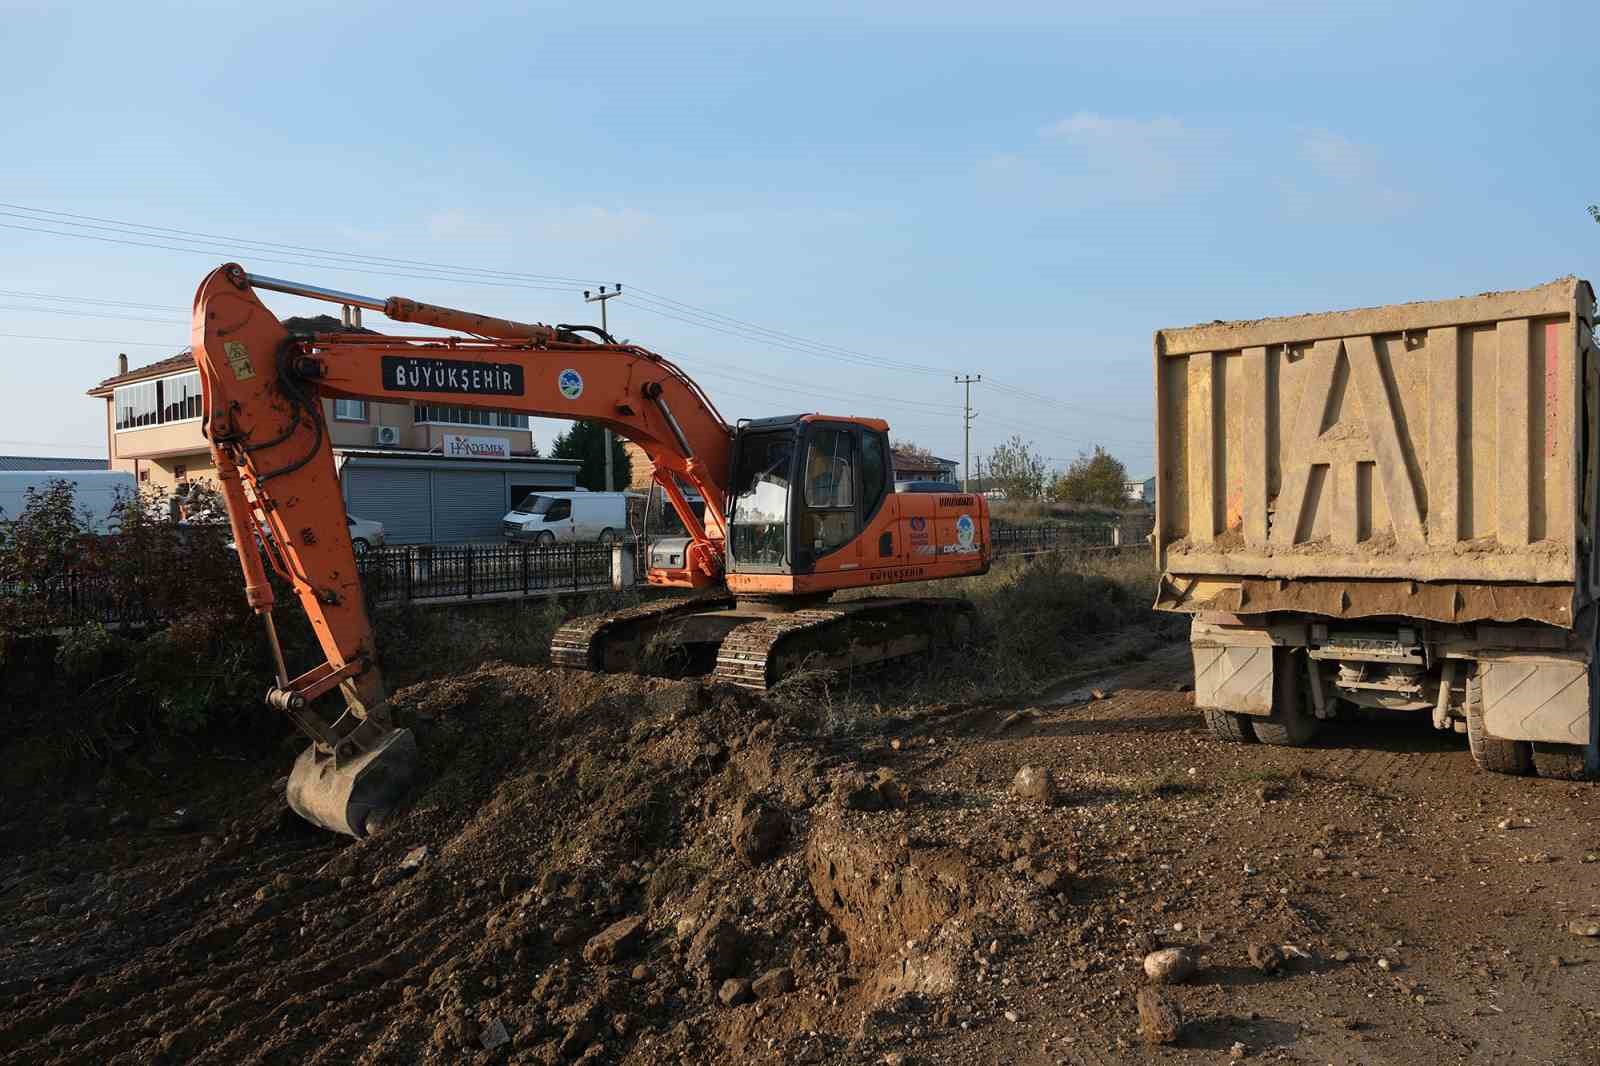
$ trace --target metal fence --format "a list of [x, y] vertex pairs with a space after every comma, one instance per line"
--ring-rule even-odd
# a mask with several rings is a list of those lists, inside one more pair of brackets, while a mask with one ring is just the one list
[[990, 531], [990, 542], [994, 556], [1067, 551], [1109, 551], [1146, 547], [1151, 526], [1150, 522], [1125, 522], [1093, 525], [993, 525]]
[[[610, 588], [613, 584], [613, 548], [596, 543], [564, 543], [542, 546], [531, 543], [507, 542], [474, 544], [396, 545], [372, 549], [358, 557], [358, 568], [369, 604], [455, 602], [547, 596]], [[103, 574], [70, 572], [44, 581], [27, 580], [0, 584], [0, 599], [12, 624], [54, 626], [96, 621], [110, 625], [140, 625], [163, 622], [161, 606], [146, 601], [138, 582], [117, 584]], [[1107, 551], [1143, 548], [1148, 529], [1124, 525], [997, 525], [991, 528], [991, 548], [996, 557], [1063, 551]], [[644, 582], [649, 544], [641, 538], [632, 545], [633, 581]], [[242, 595], [237, 584], [220, 585], [207, 594], [219, 596]]]
[[0, 599], [3, 603], [5, 624], [20, 630], [36, 627], [95, 621], [111, 626], [145, 625], [161, 621], [162, 609], [149, 601], [167, 597], [144, 594], [142, 589], [128, 580], [116, 581], [104, 574], [67, 572], [41, 580], [28, 579], [0, 583]]
[[528, 543], [495, 544], [399, 545], [369, 550], [358, 558], [358, 568], [370, 603], [513, 598], [612, 587], [613, 547], [596, 543], [572, 543], [543, 546]]

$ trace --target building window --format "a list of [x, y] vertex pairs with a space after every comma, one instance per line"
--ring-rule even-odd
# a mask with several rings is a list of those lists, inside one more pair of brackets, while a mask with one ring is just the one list
[[115, 428], [119, 430], [132, 429], [197, 419], [201, 417], [201, 388], [198, 370], [178, 375], [116, 387], [113, 393], [113, 403], [115, 410]]
[[529, 428], [529, 416], [508, 411], [433, 404], [415, 404], [414, 409], [414, 423], [419, 424], [437, 424], [487, 427], [525, 430]]
[[367, 421], [366, 405], [365, 401], [337, 399], [334, 402], [334, 416], [336, 420], [362, 422]]

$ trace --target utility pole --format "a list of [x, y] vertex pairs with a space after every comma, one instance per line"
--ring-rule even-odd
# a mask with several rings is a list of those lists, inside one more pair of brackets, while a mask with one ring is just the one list
[[[586, 303], [599, 302], [602, 319], [601, 331], [609, 337], [606, 306], [610, 299], [621, 295], [621, 286], [618, 282], [609, 293], [605, 285], [601, 285], [597, 293], [593, 293], [589, 290], [584, 290], [583, 295]], [[613, 454], [614, 448], [613, 434], [610, 428], [604, 428], [604, 439], [605, 487], [607, 492], [615, 491]]]
[[971, 409], [970, 403], [971, 395], [971, 384], [982, 381], [982, 374], [977, 375], [955, 376], [954, 382], [965, 386], [964, 427], [963, 492], [970, 491], [971, 472], [970, 465], [970, 433], [972, 421], [976, 414]]

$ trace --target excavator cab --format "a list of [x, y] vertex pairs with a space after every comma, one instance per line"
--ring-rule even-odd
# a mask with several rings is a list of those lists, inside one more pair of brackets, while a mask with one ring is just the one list
[[893, 485], [886, 426], [875, 420], [838, 419], [815, 415], [800, 415], [741, 422], [735, 443], [733, 491], [729, 494], [729, 573], [805, 575], [831, 569], [830, 562], [869, 527]]

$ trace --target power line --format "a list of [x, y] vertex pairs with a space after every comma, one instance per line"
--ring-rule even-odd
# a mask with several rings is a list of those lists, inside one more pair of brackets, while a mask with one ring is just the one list
[[45, 308], [0, 304], [0, 310], [61, 315], [64, 316], [108, 319], [178, 325], [182, 323], [180, 319], [162, 319], [140, 316], [124, 315], [105, 312], [87, 312], [56, 308]]
[[[191, 243], [198, 240], [289, 251], [308, 258], [332, 257], [337, 260], [378, 265], [399, 265], [410, 269], [466, 275], [453, 278], [432, 278], [436, 280], [468, 281], [472, 278], [529, 283], [522, 286], [550, 291], [564, 291], [556, 286], [586, 284], [586, 279], [564, 277], [363, 254], [150, 225], [123, 220], [57, 211], [0, 201], [0, 216], [144, 237], [155, 236], [177, 237]], [[945, 369], [876, 356], [800, 337], [706, 309], [645, 289], [636, 289], [652, 301], [697, 318], [715, 319], [770, 338], [824, 351], [832, 351], [851, 360], [901, 369], [913, 369], [931, 373], [946, 373]], [[112, 240], [68, 231], [33, 230], [63, 236]], [[158, 245], [169, 250], [196, 252], [202, 249]], [[0, 223], [8, 228], [25, 229], [32, 228]]]
[[[194, 239], [295, 252], [302, 260], [266, 259], [262, 261], [318, 266], [315, 260], [331, 257], [337, 262], [365, 264], [365, 269], [334, 265], [333, 269], [421, 279], [563, 292], [562, 284], [583, 284], [582, 279], [347, 252], [330, 249], [235, 237], [0, 202], [0, 215], [30, 221], [89, 228], [131, 236], [171, 235], [193, 243]], [[949, 369], [876, 355], [795, 335], [677, 300], [643, 287], [633, 289], [647, 302], [661, 305], [649, 310], [666, 318], [738, 336], [744, 336], [814, 355], [867, 365], [934, 374], [948, 373]], [[120, 243], [140, 243], [88, 234], [0, 223], [7, 228]], [[1072, 408], [1071, 404], [1009, 385], [1000, 384], [1005, 391], [1049, 405]], [[195, 254], [229, 254], [230, 249], [181, 247], [146, 243], [139, 245]], [[396, 273], [391, 270], [374, 270], [372, 266], [400, 266], [432, 273]]]
[[[104, 223], [125, 229], [144, 230], [154, 233], [301, 252], [420, 268], [499, 276], [564, 285], [579, 285], [591, 283], [591, 279], [504, 271], [350, 252], [289, 244], [150, 225], [123, 220], [57, 211], [4, 202], [0, 202], [0, 207], [35, 215], [55, 216], [62, 219], [83, 220], [63, 224]], [[10, 217], [28, 217], [21, 214]]]
[[[584, 283], [582, 279], [383, 256], [236, 237], [0, 202], [0, 215], [36, 223], [98, 230], [119, 237], [0, 222], [2, 228], [191, 254], [231, 256], [236, 248], [195, 246], [201, 242], [224, 242], [246, 248], [292, 253], [296, 258], [261, 256], [259, 261], [374, 275], [555, 292], [571, 291], [564, 286]], [[949, 373], [945, 368], [885, 357], [806, 338], [697, 306], [642, 287], [633, 288], [639, 309], [682, 323], [816, 357], [880, 368], [934, 374]], [[1140, 422], [1146, 419], [1069, 403], [991, 378], [994, 387], [1005, 394], [1063, 410], [1077, 410], [1095, 417]], [[182, 245], [133, 238], [179, 239]]]
[[27, 298], [60, 302], [112, 306], [161, 311], [182, 311], [187, 309], [167, 304], [155, 304], [87, 297], [79, 295], [69, 296], [16, 290], [0, 289], [0, 296]]
[[176, 350], [174, 355], [186, 349], [188, 345], [175, 345], [170, 342], [143, 342], [127, 340], [116, 340], [100, 338], [83, 338], [7, 333], [0, 333], [0, 337], [6, 338], [61, 342], [156, 347]]
[[[320, 262], [269, 256], [252, 256], [253, 261], [296, 266], [305, 266], [342, 272], [425, 280], [445, 281], [508, 288], [538, 289], [553, 292], [569, 291], [560, 286], [478, 280], [441, 274], [407, 273], [339, 262]], [[0, 228], [76, 238], [107, 243], [226, 258], [233, 257], [237, 249], [228, 248], [184, 247], [175, 245], [18, 225], [13, 223], [0, 223]]]
[[83, 450], [103, 450], [104, 443], [90, 444], [81, 444], [62, 441], [48, 441], [12, 440], [0, 439], [0, 446], [33, 448], [37, 447], [64, 448]]

